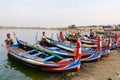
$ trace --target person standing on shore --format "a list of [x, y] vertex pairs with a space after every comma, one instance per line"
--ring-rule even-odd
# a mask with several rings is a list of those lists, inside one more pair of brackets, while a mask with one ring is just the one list
[[6, 46], [9, 47], [9, 46], [14, 44], [14, 43], [10, 35], [10, 33], [7, 33], [7, 37], [5, 41], [6, 42]]
[[93, 39], [94, 37], [94, 31], [93, 33], [92, 29], [90, 29], [90, 34], [89, 35], [90, 39]]
[[62, 30], [59, 34], [60, 39], [63, 43], [65, 41], [64, 34], [63, 35]]

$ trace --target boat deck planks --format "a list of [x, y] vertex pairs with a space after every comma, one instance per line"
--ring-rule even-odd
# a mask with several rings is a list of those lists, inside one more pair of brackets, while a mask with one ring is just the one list
[[41, 58], [37, 56], [30, 59], [37, 61], [39, 61], [43, 59]]
[[18, 49], [14, 49], [13, 51], [19, 54], [19, 53], [24, 52], [26, 51], [20, 48], [16, 48]]
[[[18, 54], [21, 53], [26, 52], [26, 51], [20, 48], [16, 48], [18, 49], [14, 49], [13, 51]], [[42, 58], [38, 56], [35, 56], [29, 59], [33, 60], [38, 61], [42, 60]], [[31, 55], [33, 55], [28, 53], [26, 54], [22, 54], [22, 56], [26, 57]], [[54, 63], [53, 60], [52, 63]]]
[[29, 54], [22, 54], [22, 56], [26, 57], [32, 55], [28, 53]]

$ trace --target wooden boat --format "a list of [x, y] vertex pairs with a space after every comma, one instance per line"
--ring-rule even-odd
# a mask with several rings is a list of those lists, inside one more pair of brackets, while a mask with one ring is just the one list
[[[48, 50], [55, 53], [64, 57], [74, 57], [75, 56], [75, 52], [69, 52], [65, 50], [60, 50], [60, 49], [55, 47], [47, 48], [44, 47], [40, 45], [39, 45], [36, 47], [47, 50], [48, 52]], [[83, 51], [81, 57], [81, 61], [83, 61], [83, 62], [87, 60], [88, 61], [93, 61], [98, 59], [99, 56], [100, 58], [100, 54], [94, 51], [95, 52], [87, 53], [83, 53]], [[88, 58], [89, 56], [89, 60]], [[94, 56], [94, 60], [93, 58]], [[96, 56], [96, 54], [97, 54], [97, 55]]]
[[[100, 58], [101, 57], [108, 56], [108, 55], [110, 52], [111, 40], [109, 40], [108, 45], [105, 47], [106, 46], [102, 47], [102, 40], [101, 36], [98, 36], [98, 39], [94, 41], [94, 45], [95, 43], [97, 45], [95, 49], [91, 48], [92, 49], [90, 53], [88, 52], [88, 54], [84, 54], [88, 51], [85, 52], [82, 51], [82, 61], [88, 61], [99, 60]], [[73, 45], [72, 47], [62, 43], [60, 44], [53, 42], [51, 42], [49, 43], [57, 47], [70, 51], [74, 51], [74, 50], [73, 47], [74, 49]]]
[[[103, 42], [102, 40], [103, 44], [102, 42], [103, 45], [102, 45], [104, 48], [104, 43], [107, 42], [105, 41], [110, 39], [108, 38], [112, 38], [112, 44], [110, 48], [110, 49], [114, 49], [117, 48], [118, 41], [119, 35], [118, 34], [114, 34], [112, 37], [108, 36], [107, 38], [103, 38]], [[81, 42], [84, 47], [86, 46], [88, 48], [92, 47], [95, 48], [98, 46], [94, 43], [96, 43], [96, 39], [90, 39], [88, 40], [80, 39]], [[72, 38], [70, 38], [67, 36], [65, 36], [68, 41], [72, 41]], [[77, 40], [77, 39], [76, 38], [76, 40]], [[75, 40], [74, 41], [75, 43]]]
[[[74, 57], [75, 55], [75, 45], [76, 44], [72, 45], [67, 44], [69, 45], [63, 44], [61, 46], [61, 43], [59, 47], [58, 47], [59, 44], [56, 45], [58, 46], [55, 45], [54, 44], [53, 40], [54, 41], [53, 39], [48, 39], [51, 40], [52, 40], [52, 43], [50, 40], [50, 44], [53, 43], [53, 45], [52, 46], [52, 47], [45, 45], [47, 46], [41, 46], [43, 45], [39, 44], [39, 41], [38, 43], [36, 39], [37, 44], [36, 42], [35, 46], [37, 46], [39, 48], [44, 49], [48, 51], [49, 50], [55, 53], [65, 57]], [[82, 61], [90, 61], [97, 60], [98, 59], [99, 61], [100, 55], [100, 53], [99, 55], [97, 51], [92, 51], [93, 49], [92, 48], [86, 49], [82, 48]], [[37, 39], [37, 34], [36, 37]], [[73, 45], [73, 49], [72, 47]]]
[[[70, 44], [72, 43], [68, 41], [66, 42], [67, 41], [63, 42], [59, 43], [60, 42], [56, 43], [58, 41], [51, 40], [53, 41], [49, 40], [48, 42], [53, 46], [60, 47], [58, 48], [64, 49], [70, 51], [72, 51], [73, 52], [76, 44], [74, 43]], [[94, 43], [95, 45], [90, 46], [92, 45], [88, 45], [82, 44], [82, 46], [83, 52], [85, 50], [86, 52], [86, 48], [90, 49], [90, 48], [94, 47], [92, 48], [97, 48], [97, 47], [99, 40], [95, 40]], [[100, 36], [99, 35], [99, 37], [100, 37]], [[81, 41], [81, 40], [80, 39], [80, 41]]]
[[[61, 48], [52, 46], [53, 47], [46, 46], [48, 45], [44, 46], [38, 43], [37, 43], [33, 45], [37, 46], [39, 48], [44, 49], [44, 50], [53, 52], [64, 57], [74, 57], [75, 55], [75, 48], [70, 49], [73, 51], [71, 51]], [[82, 58], [88, 57], [89, 56], [93, 54], [93, 49], [91, 48], [87, 49], [83, 49], [82, 47]]]
[[[81, 43], [84, 44], [94, 45], [94, 42], [96, 42], [96, 39], [89, 39], [88, 37], [88, 40], [84, 40], [82, 37], [76, 38], [73, 37], [75, 36], [70, 37], [67, 35], [65, 35], [66, 40], [76, 43], [74, 42], [78, 41], [76, 40], [80, 38]], [[85, 38], [85, 35], [84, 36]]]
[[[101, 56], [100, 52], [99, 51], [98, 49], [101, 49], [99, 47], [96, 49], [96, 51], [91, 51], [94, 50], [91, 48], [90, 49], [86, 50], [86, 52], [84, 52], [85, 51], [85, 49], [84, 50], [82, 50], [82, 59], [81, 59], [82, 61], [94, 61], [94, 60], [99, 60]], [[66, 51], [74, 52], [75, 50], [74, 48], [76, 47], [73, 45], [70, 46], [69, 44], [68, 45], [66, 44], [61, 43], [61, 44], [56, 43], [52, 41], [52, 42], [48, 42], [54, 46], [55, 46], [55, 49], [56, 47], [59, 47], [56, 49], [60, 48], [66, 50]], [[57, 54], [58, 54], [63, 56], [64, 55], [64, 56], [73, 56], [74, 57], [74, 54], [72, 54], [68, 52], [64, 52], [64, 53], [59, 52], [58, 50], [51, 50]], [[102, 43], [100, 42], [101, 40], [99, 40], [96, 43], [99, 46]], [[42, 47], [40, 45], [38, 46], [40, 48]], [[99, 35], [100, 39], [102, 38]], [[66, 45], [67, 45], [67, 46]], [[82, 48], [83, 49], [83, 48]], [[89, 50], [89, 51], [88, 51]], [[97, 50], [98, 50], [98, 51]], [[87, 51], [88, 51], [88, 52]]]
[[[109, 40], [107, 39], [112, 38], [112, 43], [110, 49], [113, 50], [111, 49], [116, 49], [118, 45], [119, 35], [120, 34], [116, 34], [111, 32], [103, 32], [104, 36], [103, 34], [104, 40]], [[99, 33], [98, 32], [98, 34], [99, 34]]]
[[72, 58], [65, 58], [59, 55], [54, 53], [55, 52], [50, 52], [43, 49], [41, 49], [37, 47], [24, 42], [20, 40], [16, 37], [17, 43], [16, 45], [12, 45], [6, 49], [8, 50], [8, 55], [12, 58], [18, 61], [24, 63], [22, 64], [28, 65], [28, 66], [37, 68], [41, 70], [50, 71], [60, 72], [67, 71], [78, 71], [76, 72], [80, 71], [81, 59], [81, 44], [78, 40], [77, 45], [77, 47], [75, 56]]

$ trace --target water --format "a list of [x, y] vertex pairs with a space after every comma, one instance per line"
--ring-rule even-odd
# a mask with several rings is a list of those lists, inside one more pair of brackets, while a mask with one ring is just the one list
[[0, 30], [0, 80], [42, 80], [46, 79], [49, 80], [50, 77], [57, 76], [59, 77], [61, 74], [59, 74], [48, 72], [37, 70], [24, 65], [13, 60], [8, 58], [7, 52], [5, 48], [5, 44], [4, 40], [6, 39], [6, 34], [9, 33], [10, 33], [12, 38], [15, 43], [16, 43], [15, 39], [13, 35], [13, 32], [15, 32], [17, 37], [20, 39], [29, 43], [32, 44], [35, 42], [35, 38], [36, 32], [38, 32], [39, 38], [39, 40], [42, 33], [42, 31], [45, 31], [47, 36], [50, 37], [51, 37], [51, 35], [53, 32], [55, 36], [57, 32], [58, 34], [58, 31], [56, 30], [52, 31], [54, 30], [33, 30], [19, 29], [18, 30], [14, 29], [12, 30]]

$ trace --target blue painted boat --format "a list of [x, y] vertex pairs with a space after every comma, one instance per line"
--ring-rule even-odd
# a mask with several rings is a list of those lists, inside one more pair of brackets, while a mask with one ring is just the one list
[[[82, 45], [87, 46], [85, 45], [90, 45], [87, 47], [93, 47], [94, 48], [98, 46], [96, 45], [95, 44], [97, 39], [92, 39], [86, 40], [82, 39], [80, 40], [82, 44]], [[119, 35], [118, 34], [114, 34], [114, 36], [112, 36], [113, 40], [112, 41], [112, 45], [110, 47], [111, 50], [114, 49], [118, 48], [117, 47]], [[71, 40], [71, 38], [69, 39], [70, 38], [66, 35], [65, 34], [66, 40], [71, 41], [73, 40], [74, 40], [73, 42], [74, 42], [76, 41], [73, 39]], [[110, 39], [108, 38], [111, 38], [109, 35], [108, 37], [103, 39], [103, 42], [105, 41]], [[104, 47], [104, 43], [103, 43], [103, 47]]]
[[[75, 52], [75, 46], [74, 45], [66, 44], [60, 43], [62, 44], [57, 44], [55, 43], [54, 45], [54, 42], [48, 42], [54, 46], [56, 47], [44, 47], [39, 44], [36, 45], [37, 47], [43, 49], [47, 49], [51, 50], [51, 51], [56, 53], [57, 54], [67, 57], [69, 56], [74, 57], [75, 53], [74, 55]], [[82, 56], [81, 60], [84, 61], [89, 61], [100, 60], [101, 54], [98, 49], [98, 52], [97, 50], [95, 51], [93, 51], [93, 48], [89, 48], [89, 49], [82, 48]], [[100, 46], [101, 43], [100, 40], [98, 41]], [[63, 49], [63, 51], [62, 52], [59, 50]], [[70, 52], [74, 52], [74, 53], [71, 54]], [[46, 46], [47, 46], [47, 45], [46, 44]], [[99, 46], [99, 48], [100, 48], [100, 47]], [[68, 53], [68, 51], [69, 51], [69, 52]]]
[[17, 61], [21, 62], [26, 65], [28, 66], [37, 68], [41, 70], [50, 71], [60, 72], [67, 71], [78, 71], [76, 72], [80, 71], [81, 59], [81, 44], [80, 42], [76, 43], [78, 44], [77, 49], [77, 53], [76, 51], [75, 57], [71, 58], [65, 58], [53, 52], [50, 52], [37, 47], [33, 45], [31, 45], [20, 40], [16, 37], [17, 43], [16, 45], [11, 45], [11, 46], [7, 48], [8, 52], [8, 54], [11, 58], [16, 60]]
[[[86, 54], [87, 55], [88, 54], [88, 56], [82, 58], [82, 61], [93, 61], [93, 60], [99, 60], [100, 59], [100, 57], [108, 56], [110, 54], [111, 40], [108, 43], [107, 47], [102, 47], [102, 39], [101, 36], [98, 36], [98, 40], [95, 40], [94, 43], [97, 43], [97, 46], [96, 47], [97, 47], [97, 50], [95, 51], [95, 49], [92, 48], [90, 48], [87, 50], [84, 47], [82, 47], [82, 54], [84, 54], [85, 55]], [[59, 44], [54, 42], [48, 42], [54, 46], [58, 47], [58, 48], [61, 48], [69, 51], [74, 51], [75, 46], [71, 46], [67, 44], [67, 45], [65, 43], [63, 44], [63, 43], [60, 43]], [[86, 53], [88, 53], [86, 54]], [[100, 52], [99, 51], [100, 51]], [[90, 55], [89, 55], [90, 54]]]

